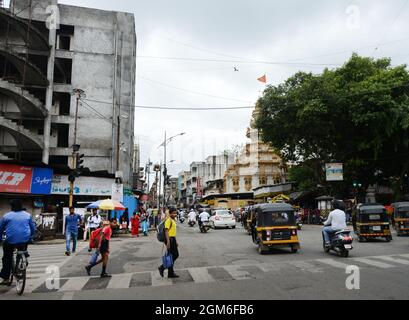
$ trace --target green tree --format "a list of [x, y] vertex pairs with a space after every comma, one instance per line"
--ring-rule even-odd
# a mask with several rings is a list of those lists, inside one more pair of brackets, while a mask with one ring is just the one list
[[[320, 74], [315, 75], [311, 73], [299, 72], [278, 86], [269, 86], [257, 103], [259, 114], [256, 120], [256, 127], [260, 130], [263, 141], [272, 143], [282, 154], [286, 160], [307, 164], [310, 169], [313, 162], [315, 170], [314, 179], [318, 185], [325, 178], [324, 165], [329, 162], [344, 162], [345, 177], [348, 184], [357, 178], [366, 186], [373, 183], [393, 179], [402, 181], [409, 170], [409, 163], [407, 159], [409, 155], [409, 73], [405, 65], [392, 67], [390, 59], [385, 58], [376, 60], [354, 54], [342, 67], [332, 70], [326, 69]], [[305, 183], [310, 183], [308, 176]]]

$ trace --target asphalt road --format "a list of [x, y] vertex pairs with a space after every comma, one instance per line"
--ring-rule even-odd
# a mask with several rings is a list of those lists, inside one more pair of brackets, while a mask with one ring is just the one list
[[[302, 249], [296, 254], [292, 254], [289, 249], [276, 250], [269, 255], [259, 255], [250, 237], [242, 228], [232, 229], [211, 230], [208, 234], [201, 234], [197, 228], [190, 228], [185, 225], [178, 225], [178, 236], [180, 257], [175, 266], [177, 272], [181, 277], [175, 280], [163, 279], [159, 276], [157, 269], [162, 253], [162, 245], [157, 241], [155, 232], [148, 237], [112, 239], [111, 244], [111, 255], [108, 270], [114, 277], [110, 279], [99, 279], [100, 267], [96, 267], [90, 279], [86, 274], [84, 268], [90, 257], [85, 243], [81, 243], [79, 253], [69, 258], [64, 258], [64, 245], [40, 246], [31, 248], [32, 261], [39, 264], [29, 273], [38, 272], [33, 279], [29, 279], [27, 293], [21, 298], [17, 298], [13, 288], [0, 288], [0, 299], [74, 299], [122, 300], [126, 299], [173, 300], [185, 299], [194, 300], [223, 300], [227, 299], [252, 300], [293, 299], [409, 299], [409, 277], [409, 237], [394, 237], [393, 242], [387, 243], [382, 240], [366, 243], [354, 242], [354, 249], [347, 259], [323, 252], [319, 226], [305, 226], [299, 233]], [[43, 269], [49, 265], [58, 267], [59, 275], [56, 287], [51, 289], [44, 283], [49, 275], [40, 276]], [[346, 272], [348, 266], [357, 266], [353, 273], [356, 277], [352, 283], [359, 287], [351, 290], [346, 287], [347, 280], [351, 275]]]

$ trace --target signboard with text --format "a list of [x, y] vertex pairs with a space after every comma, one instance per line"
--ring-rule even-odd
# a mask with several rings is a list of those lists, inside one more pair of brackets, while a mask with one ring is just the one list
[[7, 164], [0, 164], [0, 193], [36, 194], [39, 195], [47, 195], [51, 193], [52, 178], [53, 170], [46, 168], [37, 168], [26, 166]]
[[[77, 178], [74, 185], [74, 195], [93, 196], [104, 196], [110, 199], [112, 192], [112, 184], [114, 180], [109, 178], [86, 177], [82, 177]], [[69, 195], [70, 185], [68, 180], [68, 176], [62, 175], [54, 175], [53, 177], [51, 194], [60, 195]]]
[[329, 181], [343, 181], [343, 164], [341, 163], [329, 163], [331, 164], [326, 164], [326, 180]]

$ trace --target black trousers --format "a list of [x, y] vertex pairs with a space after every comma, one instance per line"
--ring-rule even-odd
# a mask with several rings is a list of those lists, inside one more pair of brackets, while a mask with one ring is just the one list
[[27, 249], [28, 244], [10, 244], [6, 242], [3, 242], [3, 252], [2, 265], [3, 265], [2, 269], [0, 273], [0, 278], [7, 280], [10, 278], [12, 267], [12, 261], [14, 249], [16, 248], [21, 251], [26, 251]]
[[[173, 262], [175, 263], [179, 256], [178, 246], [177, 245], [177, 241], [175, 237], [170, 237], [170, 246], [169, 253], [171, 253], [173, 258]], [[173, 265], [172, 267], [168, 269], [169, 275], [173, 275], [174, 274], [174, 270]]]

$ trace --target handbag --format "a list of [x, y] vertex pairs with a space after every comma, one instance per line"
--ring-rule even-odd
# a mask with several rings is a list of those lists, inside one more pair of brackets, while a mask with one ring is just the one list
[[169, 268], [173, 267], [173, 257], [172, 255], [168, 250], [162, 258], [162, 262], [165, 269], [169, 269]]

